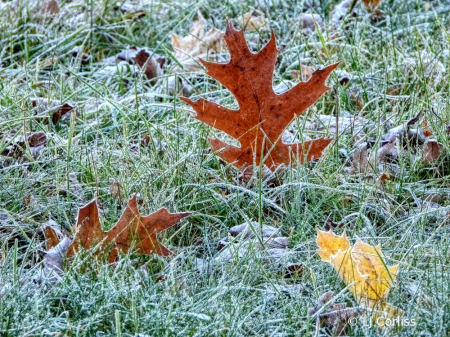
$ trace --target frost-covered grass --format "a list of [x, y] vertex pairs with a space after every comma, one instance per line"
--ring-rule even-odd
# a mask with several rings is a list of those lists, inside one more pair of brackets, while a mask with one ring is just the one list
[[[307, 314], [322, 293], [334, 290], [337, 302], [358, 305], [333, 268], [320, 260], [316, 253], [315, 227], [324, 228], [326, 217], [342, 223], [352, 241], [358, 236], [370, 244], [381, 243], [388, 265], [401, 264], [398, 279], [387, 300], [405, 311], [405, 317], [417, 319], [417, 327], [406, 327], [395, 334], [411, 336], [441, 336], [450, 335], [450, 236], [448, 216], [450, 196], [449, 169], [449, 140], [446, 125], [450, 123], [449, 89], [450, 5], [445, 1], [382, 0], [380, 21], [374, 23], [366, 12], [339, 27], [339, 37], [327, 42], [327, 30], [303, 36], [296, 19], [310, 4], [326, 23], [336, 1], [269, 0], [251, 1], [120, 1], [147, 12], [143, 18], [128, 19], [111, 1], [60, 2], [65, 10], [51, 18], [41, 16], [30, 1], [21, 0], [19, 10], [4, 9], [0, 26], [0, 133], [44, 131], [49, 142], [38, 159], [0, 157], [0, 259], [0, 335], [5, 336], [166, 336], [299, 336], [333, 334], [322, 328]], [[349, 166], [356, 146], [352, 133], [344, 132], [320, 161], [285, 170], [277, 176], [277, 188], [256, 182], [252, 188], [236, 185], [239, 172], [214, 157], [206, 140], [210, 135], [224, 136], [189, 116], [190, 108], [167, 90], [169, 71], [152, 82], [127, 70], [106, 71], [102, 59], [115, 55], [128, 45], [146, 46], [172, 63], [171, 32], [185, 36], [199, 8], [209, 23], [224, 31], [226, 18], [237, 18], [255, 6], [264, 12], [277, 38], [280, 53], [273, 84], [292, 80], [288, 70], [298, 69], [300, 61], [315, 68], [340, 61], [339, 70], [352, 76], [348, 85], [338, 85], [338, 75], [330, 76], [329, 85], [334, 88], [306, 113], [311, 120], [319, 114], [355, 115], [368, 120], [367, 136], [380, 139], [389, 123], [396, 126], [423, 111], [444, 151], [437, 163], [425, 164], [419, 158], [401, 157], [398, 175], [381, 183], [369, 178], [350, 177], [343, 169]], [[86, 254], [76, 257], [58, 282], [39, 278], [45, 244], [40, 225], [51, 219], [70, 232], [78, 209], [97, 194], [104, 207], [103, 226], [110, 229], [134, 193], [140, 193], [143, 215], [165, 206], [173, 211], [195, 212], [189, 219], [160, 236], [160, 240], [179, 255], [175, 258], [123, 256], [114, 269]], [[217, 254], [217, 242], [228, 235], [229, 228], [250, 220], [276, 227], [290, 239], [289, 252], [280, 262], [268, 264], [251, 250], [244, 258], [235, 258], [226, 264], [198, 269], [197, 257], [209, 264]], [[54, 123], [36, 114], [30, 100], [37, 97], [77, 104], [80, 116]], [[207, 75], [188, 75], [194, 87], [191, 97], [215, 97], [228, 106], [235, 104], [232, 95]], [[350, 336], [390, 335], [394, 332], [359, 326], [348, 330]], [[287, 262], [303, 263], [303, 273], [287, 280], [280, 271]], [[263, 46], [271, 36], [268, 31], [247, 33], [254, 46]], [[81, 59], [66, 55], [76, 45], [92, 56], [88, 64], [82, 66]], [[124, 192], [117, 198], [110, 194], [111, 179], [120, 183]], [[83, 192], [72, 192], [69, 173], [75, 173]], [[138, 146], [146, 134], [154, 141], [149, 147]], [[437, 204], [422, 203], [427, 198]], [[0, 153], [7, 144], [0, 143]]]

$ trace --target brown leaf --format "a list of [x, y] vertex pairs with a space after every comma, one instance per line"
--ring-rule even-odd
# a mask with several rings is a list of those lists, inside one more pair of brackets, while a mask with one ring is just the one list
[[[198, 19], [193, 25], [189, 32], [189, 35], [185, 37], [181, 37], [175, 34], [172, 34], [172, 47], [174, 50], [174, 56], [186, 71], [193, 72], [203, 70], [199, 61], [198, 62], [198, 57], [211, 57], [225, 51], [224, 33], [214, 27], [206, 33], [206, 21], [200, 11], [198, 11]], [[178, 67], [173, 70], [178, 73], [181, 69]]]
[[51, 248], [46, 252], [44, 256], [44, 265], [47, 270], [54, 270], [57, 274], [61, 275], [63, 272], [63, 263], [70, 245], [71, 241], [65, 236], [59, 243]]
[[334, 292], [330, 291], [325, 293], [320, 296], [315, 307], [309, 310], [310, 317], [314, 315], [320, 311], [318, 318], [323, 325], [329, 327], [333, 327], [333, 331], [336, 336], [342, 336], [346, 335], [347, 329], [347, 323], [350, 317], [357, 317], [361, 313], [361, 309], [357, 308], [347, 308], [346, 303], [337, 303], [329, 305], [327, 308], [323, 309], [326, 304], [332, 301]]
[[381, 0], [363, 0], [363, 2], [366, 8], [370, 10], [372, 10], [374, 9], [380, 4]]
[[[255, 175], [255, 171], [253, 165], [249, 165], [249, 166], [245, 168], [239, 176], [239, 183], [243, 185], [243, 186], [247, 186], [252, 178], [256, 176], [255, 178], [258, 179], [259, 175], [257, 174]], [[274, 174], [268, 167], [264, 165], [263, 170], [261, 177], [262, 181], [266, 183], [265, 184], [269, 185], [274, 182], [275, 178]], [[260, 167], [258, 167], [256, 171], [258, 171]]]
[[40, 12], [43, 14], [55, 14], [59, 12], [60, 8], [59, 4], [57, 0], [43, 0], [40, 5]]
[[299, 27], [306, 33], [317, 30], [316, 29], [316, 25], [317, 25], [319, 29], [324, 27], [324, 24], [322, 19], [320, 15], [316, 14], [306, 13], [304, 13], [299, 16]]
[[162, 66], [164, 62], [163, 58], [159, 57], [159, 55], [152, 53], [144, 48], [139, 48], [134, 46], [129, 49], [124, 50], [117, 55], [117, 58], [120, 60], [129, 62], [131, 64], [135, 64], [144, 69], [144, 73], [148, 79], [152, 79], [161, 76], [163, 73]]
[[241, 27], [242, 25], [246, 30], [251, 31], [270, 31], [269, 23], [267, 19], [265, 18], [265, 14], [259, 10], [252, 10], [247, 13], [243, 14], [244, 15], [238, 17], [237, 21]]
[[44, 229], [44, 233], [46, 240], [45, 239], [46, 247], [47, 252], [56, 246], [57, 246], [60, 241], [57, 234], [56, 230], [51, 226], [46, 226]]
[[[279, 164], [290, 164], [292, 156], [297, 157], [300, 162], [304, 162], [304, 150], [307, 154], [307, 161], [320, 157], [323, 151], [330, 143], [331, 139], [318, 139], [300, 144], [292, 144], [286, 145], [279, 141], [284, 130], [293, 120], [296, 115], [300, 115], [320, 98], [329, 88], [325, 85], [325, 81], [338, 64], [332, 65], [313, 73], [312, 78], [307, 82], [300, 83], [290, 90], [280, 95], [275, 94], [272, 84], [273, 73], [278, 54], [274, 34], [266, 46], [257, 54], [252, 53], [248, 48], [243, 31], [237, 31], [228, 20], [225, 38], [231, 57], [230, 63], [224, 64], [213, 63], [200, 60], [207, 69], [209, 75], [219, 81], [229, 90], [233, 93], [239, 105], [240, 110], [232, 110], [203, 99], [195, 101], [183, 97], [181, 99], [193, 107], [197, 114], [195, 118], [213, 127], [225, 132], [240, 142], [241, 147], [232, 146], [218, 139], [209, 139], [213, 148], [223, 160], [232, 164], [238, 168], [254, 164], [254, 155], [256, 160], [256, 166], [267, 155], [266, 165], [272, 170]], [[270, 151], [273, 145], [274, 149]]]
[[[16, 137], [14, 142], [9, 146], [2, 151], [1, 155], [10, 157], [19, 158], [24, 156], [25, 150], [27, 146], [29, 147], [31, 154], [35, 159], [39, 157], [42, 151], [47, 145], [47, 135], [43, 132], [35, 132], [33, 133], [26, 133], [25, 137]], [[13, 136], [17, 133], [14, 129], [4, 137], [6, 142], [10, 141]]]
[[[98, 245], [99, 247], [98, 254], [107, 254], [110, 263], [114, 262], [120, 253], [126, 253], [133, 246], [138, 254], [157, 254], [163, 256], [169, 256], [173, 254], [171, 251], [159, 243], [157, 239], [157, 234], [171, 227], [192, 213], [177, 213], [171, 214], [164, 208], [143, 218], [137, 207], [137, 197], [135, 194], [131, 199], [115, 226], [106, 232], [102, 230], [99, 217], [99, 209], [95, 199], [85, 206], [79, 209], [77, 222], [75, 226], [76, 233], [73, 241], [68, 249], [68, 256], [73, 256], [82, 248], [88, 250]], [[112, 249], [108, 249], [111, 245]]]
[[422, 158], [425, 163], [431, 163], [437, 159], [439, 158], [441, 152], [442, 146], [442, 144], [439, 144], [437, 141], [433, 140], [429, 140], [424, 144], [423, 154]]
[[40, 115], [44, 113], [53, 113], [52, 117], [52, 121], [55, 125], [63, 116], [72, 111], [75, 107], [70, 104], [65, 102], [62, 106], [58, 101], [41, 98], [33, 98], [31, 101], [33, 107], [37, 108], [37, 115]]
[[[312, 76], [314, 72], [315, 71], [311, 68], [305, 65], [301, 65], [301, 74], [300, 73], [300, 71], [296, 70], [291, 70], [290, 73], [296, 80], [300, 80], [304, 82], [308, 81]], [[301, 78], [300, 79], [300, 74], [301, 76]]]
[[116, 199], [121, 199], [124, 194], [123, 193], [123, 188], [121, 184], [115, 180], [114, 179], [110, 179], [110, 186], [109, 191], [111, 196]]

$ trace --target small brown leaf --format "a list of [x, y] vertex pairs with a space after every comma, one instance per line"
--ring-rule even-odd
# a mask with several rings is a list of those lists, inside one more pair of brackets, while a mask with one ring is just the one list
[[47, 270], [54, 270], [57, 274], [62, 275], [63, 273], [63, 263], [67, 253], [69, 247], [72, 242], [65, 236], [57, 245], [51, 248], [45, 253], [44, 258], [44, 265]]
[[42, 14], [46, 14], [50, 15], [55, 14], [59, 12], [60, 8], [59, 4], [57, 0], [42, 0], [42, 2], [40, 4], [41, 7], [40, 11]]
[[74, 109], [75, 107], [68, 103], [64, 103], [62, 106], [58, 101], [41, 98], [35, 98], [31, 100], [33, 107], [37, 108], [37, 115], [40, 115], [44, 113], [53, 113], [52, 118], [52, 122], [55, 124], [63, 117]]
[[110, 186], [109, 191], [112, 197], [116, 199], [121, 199], [124, 194], [123, 193], [123, 188], [121, 184], [115, 180], [114, 179], [110, 179]]
[[242, 26], [245, 29], [249, 31], [270, 31], [269, 21], [265, 18], [265, 14], [259, 10], [253, 10], [238, 17], [237, 21], [241, 27]]
[[346, 303], [337, 303], [329, 305], [326, 309], [323, 310], [324, 306], [332, 301], [334, 292], [330, 291], [325, 293], [320, 296], [315, 307], [309, 310], [310, 317], [321, 311], [317, 318], [318, 318], [323, 325], [333, 328], [333, 333], [337, 336], [342, 336], [346, 335], [347, 330], [348, 320], [352, 317], [356, 317], [363, 312], [358, 308], [347, 308]]
[[76, 233], [74, 239], [68, 248], [68, 257], [73, 256], [82, 248], [88, 250], [97, 246], [99, 249], [97, 254], [106, 254], [110, 263], [114, 262], [120, 253], [127, 253], [133, 246], [138, 254], [157, 254], [163, 256], [170, 256], [174, 254], [171, 251], [159, 243], [157, 239], [157, 234], [171, 227], [192, 213], [170, 213], [164, 208], [143, 218], [137, 207], [137, 197], [135, 194], [131, 199], [115, 226], [106, 232], [102, 230], [99, 217], [99, 209], [95, 199], [85, 206], [79, 209], [77, 222], [75, 226]]
[[48, 251], [55, 247], [59, 244], [60, 241], [57, 234], [55, 229], [50, 226], [46, 226], [44, 229], [44, 233], [46, 241], [45, 240], [46, 246], [46, 250]]
[[443, 147], [441, 143], [440, 145], [437, 141], [433, 140], [429, 140], [425, 143], [423, 151], [423, 161], [426, 163], [431, 163], [438, 159], [440, 155], [441, 151]]
[[293, 77], [297, 80], [299, 81], [300, 80], [304, 82], [308, 81], [312, 76], [314, 72], [315, 71], [311, 68], [305, 65], [301, 65], [301, 79], [300, 76], [300, 71], [296, 70], [291, 70], [290, 72]]
[[164, 62], [162, 58], [158, 59], [159, 55], [152, 53], [144, 48], [139, 48], [134, 46], [119, 53], [116, 57], [120, 60], [129, 62], [131, 64], [135, 64], [144, 69], [143, 71], [145, 75], [148, 79], [152, 79], [160, 76], [163, 74], [162, 65]]
[[[198, 11], [198, 20], [194, 22], [193, 26], [190, 30], [189, 35], [185, 37], [181, 37], [175, 34], [172, 34], [172, 47], [174, 50], [174, 56], [183, 67], [185, 71], [194, 72], [203, 70], [198, 57], [208, 57], [210, 58], [225, 51], [224, 34], [223, 32], [214, 28], [206, 32], [206, 21], [200, 11]], [[178, 73], [181, 69], [177, 66], [173, 71]]]

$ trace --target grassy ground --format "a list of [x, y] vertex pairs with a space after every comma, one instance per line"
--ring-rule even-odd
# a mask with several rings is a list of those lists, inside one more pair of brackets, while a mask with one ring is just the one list
[[[343, 23], [338, 38], [327, 43], [325, 49], [318, 33], [303, 35], [297, 25], [297, 18], [310, 3], [326, 22], [336, 1], [260, 0], [260, 5], [277, 37], [280, 53], [273, 84], [292, 79], [288, 70], [298, 69], [299, 59], [315, 68], [340, 61], [340, 70], [352, 76], [348, 85], [338, 85], [337, 76], [329, 77], [332, 88], [307, 115], [335, 114], [337, 101], [340, 113], [364, 117], [372, 124], [366, 134], [379, 140], [386, 131], [386, 118], [395, 126], [422, 112], [426, 115], [436, 136], [445, 149], [437, 162], [429, 165], [405, 155], [397, 177], [380, 183], [346, 174], [355, 147], [352, 134], [344, 133], [320, 161], [280, 172], [277, 187], [255, 183], [253, 188], [236, 185], [239, 172], [219, 161], [211, 152], [206, 138], [217, 132], [191, 118], [186, 105], [166, 89], [170, 68], [156, 82], [125, 72], [105, 73], [103, 59], [117, 54], [128, 45], [146, 46], [170, 60], [172, 31], [184, 37], [199, 8], [209, 23], [224, 31], [226, 17], [235, 19], [255, 6], [254, 1], [148, 1], [144, 18], [128, 19], [114, 8], [117, 3], [105, 0], [91, 3], [83, 1], [70, 3], [70, 10], [54, 17], [43, 17], [35, 10], [3, 11], [0, 27], [0, 134], [15, 129], [20, 133], [44, 131], [49, 142], [39, 157], [0, 158], [0, 332], [1, 336], [176, 336], [236, 336], [240, 335], [279, 336], [333, 335], [330, 329], [320, 328], [308, 313], [322, 293], [334, 290], [338, 302], [356, 305], [353, 297], [334, 270], [316, 255], [315, 227], [323, 228], [326, 217], [342, 223], [352, 241], [357, 236], [372, 244], [381, 243], [389, 265], [400, 263], [398, 282], [389, 295], [389, 302], [403, 309], [407, 318], [415, 318], [418, 324], [395, 333], [408, 336], [444, 336], [450, 334], [450, 234], [447, 216], [450, 194], [447, 124], [450, 120], [449, 91], [450, 5], [445, 1], [382, 0], [380, 21], [374, 23], [367, 13]], [[171, 260], [155, 257], [123, 256], [115, 269], [81, 253], [58, 282], [35, 281], [42, 267], [43, 234], [38, 228], [50, 218], [70, 232], [78, 209], [97, 194], [104, 207], [104, 228], [114, 225], [132, 194], [140, 193], [144, 215], [165, 206], [172, 211], [192, 211], [194, 215], [180, 225], [160, 236], [160, 240], [179, 255]], [[305, 266], [301, 274], [286, 280], [277, 263], [268, 264], [253, 252], [214, 269], [197, 269], [196, 258], [212, 261], [218, 240], [227, 236], [229, 228], [250, 220], [274, 226], [290, 239], [289, 252], [279, 263], [300, 262]], [[77, 105], [80, 116], [54, 124], [46, 118], [37, 117], [31, 103], [36, 96]], [[218, 97], [224, 105], [232, 106], [235, 100], [220, 84], [202, 74], [189, 77], [194, 85], [192, 97]], [[393, 335], [390, 331], [359, 326], [348, 330], [350, 336]], [[65, 53], [79, 45], [92, 56], [87, 65]], [[270, 32], [249, 32], [247, 37], [260, 46], [269, 40]], [[70, 190], [69, 173], [75, 173], [83, 192]], [[124, 189], [118, 198], [110, 194], [111, 180], [119, 182]], [[426, 57], [443, 65], [439, 71], [428, 71]], [[431, 197], [438, 204], [431, 208], [417, 200]], [[138, 146], [146, 134], [154, 140], [152, 146]], [[407, 57], [415, 62], [409, 69]], [[164, 273], [166, 281], [156, 281]]]

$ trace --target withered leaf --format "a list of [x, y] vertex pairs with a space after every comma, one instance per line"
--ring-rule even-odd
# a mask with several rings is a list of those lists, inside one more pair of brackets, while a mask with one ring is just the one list
[[207, 69], [209, 75], [222, 83], [235, 97], [239, 105], [239, 110], [232, 110], [201, 98], [195, 102], [187, 98], [180, 98], [193, 107], [197, 114], [195, 118], [213, 127], [225, 132], [240, 142], [241, 147], [232, 146], [218, 139], [209, 139], [213, 148], [223, 160], [232, 164], [238, 168], [254, 164], [254, 156], [257, 166], [264, 157], [268, 156], [265, 163], [272, 171], [276, 165], [289, 164], [292, 156], [297, 157], [300, 162], [304, 161], [303, 151], [307, 152], [306, 161], [321, 157], [322, 152], [330, 143], [331, 139], [318, 139], [300, 144], [283, 144], [280, 140], [284, 130], [293, 120], [296, 115], [300, 115], [320, 98], [329, 89], [324, 83], [337, 64], [332, 65], [313, 73], [310, 81], [299, 83], [290, 90], [280, 95], [276, 94], [273, 89], [272, 82], [273, 73], [278, 54], [274, 34], [259, 53], [255, 54], [250, 51], [246, 42], [243, 31], [237, 31], [229, 20], [225, 36], [231, 58], [230, 62], [225, 64], [213, 63], [200, 60]]
[[310, 316], [316, 315], [319, 311], [321, 311], [317, 317], [324, 326], [332, 327], [333, 331], [336, 336], [341, 336], [346, 335], [348, 324], [347, 324], [350, 317], [357, 317], [361, 313], [361, 309], [357, 308], [347, 307], [347, 303], [335, 303], [323, 309], [326, 304], [332, 301], [334, 292], [330, 291], [325, 293], [320, 296], [315, 307], [309, 310]]
[[144, 48], [139, 48], [134, 46], [130, 48], [125, 50], [124, 50], [117, 55], [117, 58], [122, 61], [126, 61], [131, 64], [135, 64], [141, 68], [142, 68], [145, 75], [148, 79], [152, 79], [156, 77], [161, 76], [163, 73], [162, 67], [165, 61], [163, 58], [156, 54], [152, 53]]
[[374, 9], [380, 4], [381, 0], [363, 0], [363, 2], [366, 8], [370, 10], [373, 9]]
[[44, 265], [47, 270], [54, 270], [58, 274], [62, 274], [63, 268], [63, 263], [66, 256], [67, 251], [71, 243], [67, 237], [64, 237], [58, 244], [52, 247], [45, 252], [44, 259]]
[[31, 154], [35, 159], [39, 157], [42, 151], [47, 145], [47, 135], [43, 132], [26, 133], [25, 136], [20, 136], [15, 138], [13, 142], [12, 138], [18, 133], [14, 130], [11, 130], [4, 138], [4, 143], [11, 142], [13, 143], [2, 150], [1, 155], [10, 157], [19, 158], [23, 156], [28, 145], [30, 150]]
[[[175, 53], [175, 57], [182, 66], [187, 71], [193, 72], [202, 70], [197, 58], [201, 56], [204, 57], [210, 57], [225, 51], [224, 34], [223, 32], [213, 27], [210, 31], [206, 31], [206, 26], [207, 22], [199, 10], [198, 13], [198, 19], [193, 24], [188, 36], [182, 37], [172, 33], [172, 46]], [[179, 67], [174, 68], [175, 73], [180, 71]]]
[[33, 107], [37, 108], [37, 114], [40, 115], [43, 113], [53, 113], [52, 118], [52, 122], [55, 124], [63, 117], [74, 109], [74, 106], [68, 103], [61, 104], [57, 101], [43, 98], [33, 98], [31, 101]]
[[[137, 197], [135, 194], [129, 201], [126, 208], [118, 221], [113, 228], [106, 232], [102, 230], [99, 217], [99, 208], [95, 199], [85, 206], [79, 209], [77, 221], [75, 228], [75, 236], [67, 252], [67, 256], [73, 256], [82, 248], [88, 250], [98, 245], [99, 249], [97, 254], [107, 254], [110, 263], [114, 262], [120, 253], [127, 253], [133, 246], [137, 254], [157, 254], [163, 256], [169, 256], [174, 254], [171, 251], [159, 243], [157, 239], [157, 234], [171, 227], [192, 213], [170, 213], [164, 208], [147, 216], [142, 216], [137, 207]], [[48, 235], [47, 239], [48, 245], [52, 246], [55, 242], [55, 237], [51, 231], [46, 229], [44, 234]]]
[[439, 158], [441, 152], [442, 146], [442, 144], [439, 144], [437, 141], [433, 140], [429, 140], [425, 143], [423, 151], [423, 161], [426, 163], [431, 163], [437, 159]]
[[253, 10], [244, 14], [237, 19], [239, 25], [243, 26], [245, 30], [254, 31], [269, 31], [270, 29], [268, 20], [265, 18], [265, 14], [259, 10]]

